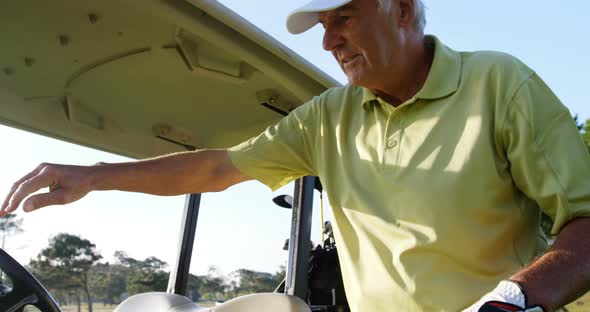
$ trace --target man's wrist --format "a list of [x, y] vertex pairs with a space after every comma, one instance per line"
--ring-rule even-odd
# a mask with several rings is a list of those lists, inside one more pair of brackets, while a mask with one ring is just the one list
[[502, 299], [494, 302], [503, 302], [518, 307], [522, 307], [522, 310], [517, 311], [534, 312], [541, 312], [548, 311], [540, 305], [531, 306], [529, 302], [527, 294], [523, 286], [519, 282], [512, 280], [502, 280], [492, 292], [492, 297], [499, 298]]
[[89, 191], [95, 191], [109, 190], [109, 186], [105, 182], [105, 176], [107, 163], [99, 162], [92, 166], [88, 167], [88, 183]]
[[529, 306], [524, 288], [518, 282], [510, 280], [502, 280], [493, 290], [486, 294], [478, 301], [463, 311], [464, 312], [507, 312], [511, 311], [516, 312], [545, 312], [542, 306]]
[[[527, 291], [525, 286], [522, 281], [516, 280], [512, 278], [511, 277], [508, 281], [512, 282], [513, 283], [519, 287], [525, 299], [525, 308], [534, 307], [538, 307], [543, 311], [551, 311], [547, 309], [546, 309], [544, 305], [542, 305], [538, 300], [534, 300], [535, 298], [528, 295], [530, 295]], [[533, 299], [531, 302], [531, 298]]]

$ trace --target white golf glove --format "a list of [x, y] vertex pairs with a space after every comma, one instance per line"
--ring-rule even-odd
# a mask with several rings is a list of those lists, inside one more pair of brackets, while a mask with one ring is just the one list
[[543, 308], [540, 306], [527, 307], [526, 297], [519, 285], [514, 282], [505, 280], [500, 282], [496, 288], [490, 292], [484, 295], [481, 299], [471, 306], [462, 312], [544, 312]]

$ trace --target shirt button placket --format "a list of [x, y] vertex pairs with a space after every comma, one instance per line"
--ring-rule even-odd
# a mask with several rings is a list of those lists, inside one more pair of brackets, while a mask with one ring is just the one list
[[[388, 123], [386, 136], [385, 149], [384, 165], [388, 164], [392, 165], [397, 163], [398, 156], [399, 150], [399, 140], [401, 119], [396, 113], [392, 113], [388, 119]], [[397, 151], [393, 150], [397, 148]]]
[[397, 140], [393, 138], [390, 138], [387, 143], [387, 145], [389, 148], [393, 148], [397, 146]]
[[398, 139], [396, 138], [399, 131], [400, 117], [393, 114], [390, 118], [390, 125], [388, 128], [390, 134], [389, 135], [387, 142], [387, 146], [390, 150], [398, 146]]

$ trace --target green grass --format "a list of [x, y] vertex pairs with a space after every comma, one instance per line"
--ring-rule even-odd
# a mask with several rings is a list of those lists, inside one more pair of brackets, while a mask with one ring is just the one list
[[[117, 305], [104, 305], [101, 303], [95, 303], [97, 304], [93, 304], [93, 312], [111, 312], [115, 309]], [[67, 305], [65, 306], [61, 306], [62, 311], [65, 312], [77, 312], [77, 306], [75, 305]], [[198, 302], [197, 304], [201, 307], [209, 307], [215, 305], [215, 303], [213, 302]], [[82, 304], [81, 308], [81, 312], [88, 312], [88, 308], [86, 304]], [[34, 312], [36, 311], [32, 311], [30, 312]]]
[[[101, 303], [95, 303], [97, 304], [93, 304], [92, 309], [93, 307], [93, 312], [111, 312], [115, 309], [116, 305], [104, 305]], [[65, 312], [77, 312], [77, 306], [75, 305], [67, 305], [65, 306], [61, 306], [62, 311]], [[82, 304], [81, 308], [81, 312], [88, 312], [88, 308], [86, 304]]]

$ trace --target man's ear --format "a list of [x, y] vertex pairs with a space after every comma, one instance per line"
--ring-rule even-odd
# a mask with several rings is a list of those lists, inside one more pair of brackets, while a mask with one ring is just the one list
[[397, 11], [398, 19], [400, 26], [405, 27], [409, 26], [414, 25], [415, 21], [414, 22], [415, 16], [415, 0], [397, 0]]

